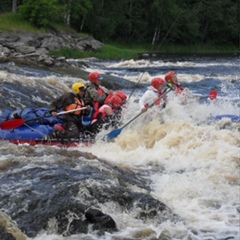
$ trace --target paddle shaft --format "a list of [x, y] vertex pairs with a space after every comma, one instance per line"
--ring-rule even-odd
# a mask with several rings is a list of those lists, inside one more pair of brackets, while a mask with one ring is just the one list
[[[171, 91], [173, 89], [169, 88], [165, 93], [156, 100], [150, 105], [147, 107], [147, 109], [151, 107], [158, 101], [167, 95], [167, 93]], [[144, 112], [141, 112], [138, 114], [128, 122], [126, 124], [121, 127], [121, 129], [122, 129], [127, 126], [138, 117]], [[217, 92], [218, 91], [214, 90], [210, 92], [208, 97], [211, 96], [212, 92], [213, 94], [214, 92], [215, 96], [216, 99]], [[211, 98], [209, 98], [212, 100], [215, 98]]]
[[[172, 30], [173, 27], [177, 21], [180, 16], [182, 12], [183, 11], [180, 11], [176, 18], [168, 29], [168, 30], [164, 37], [160, 43], [158, 47], [159, 50], [160, 48], [165, 40], [166, 40], [167, 36], [169, 35]], [[143, 76], [146, 71], [146, 70], [149, 66], [150, 64], [150, 60], [145, 70], [142, 74], [138, 81], [136, 82], [135, 87], [136, 87], [139, 82]], [[128, 100], [129, 100], [133, 93], [135, 89], [136, 88], [134, 88], [130, 94], [128, 98]]]
[[[215, 100], [217, 98], [218, 92], [217, 90], [213, 90], [207, 95], [209, 96], [203, 96], [199, 97], [199, 99], [203, 99], [207, 97], [211, 99], [209, 100]], [[179, 85], [175, 83], [171, 83], [174, 85], [177, 87], [179, 87], [182, 91], [184, 89], [182, 85]], [[169, 84], [168, 86], [170, 86]]]
[[148, 67], [150, 63], [150, 60], [144, 72], [143, 71], [139, 78], [137, 82], [135, 84], [135, 89], [134, 87], [132, 91], [131, 91], [127, 100], [129, 101], [132, 95], [135, 90], [136, 87], [142, 78], [144, 74], [146, 71], [146, 70]]
[[[0, 123], [0, 128], [4, 130], [6, 130], [16, 128], [21, 126], [27, 123], [28, 122], [35, 121], [41, 119], [52, 117], [52, 115], [48, 116], [45, 116], [32, 119], [27, 120], [21, 119], [13, 119], [3, 122]], [[79, 108], [71, 110], [59, 112], [56, 116], [61, 115], [68, 113], [69, 113], [85, 109], [88, 107], [82, 107], [84, 108]]]
[[[87, 108], [88, 107], [84, 107], [75, 109], [72, 110], [64, 111], [57, 113], [57, 116], [73, 112], [83, 110]], [[48, 116], [44, 116], [32, 119], [27, 120], [26, 119], [24, 123], [27, 122], [33, 121], [46, 118], [52, 117], [52, 115]]]
[[79, 108], [71, 110], [59, 112], [57, 115], [60, 115], [73, 112], [81, 110], [87, 109], [87, 107], [81, 107], [83, 108]]

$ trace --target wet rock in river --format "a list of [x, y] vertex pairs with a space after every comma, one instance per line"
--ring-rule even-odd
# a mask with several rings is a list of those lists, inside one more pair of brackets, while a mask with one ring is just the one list
[[[0, 189], [1, 195], [0, 208], [4, 210], [18, 225], [21, 230], [29, 237], [34, 237], [41, 231], [51, 231], [56, 228], [55, 233], [66, 235], [70, 235], [80, 233], [88, 233], [92, 231], [96, 232], [100, 235], [106, 232], [118, 231], [117, 227], [118, 223], [114, 221], [113, 215], [118, 211], [121, 213], [126, 211], [140, 221], [154, 220], [157, 224], [166, 221], [175, 221], [179, 220], [178, 216], [171, 211], [165, 204], [154, 198], [150, 194], [151, 190], [148, 185], [148, 182], [139, 175], [129, 170], [119, 168], [96, 158], [86, 159], [87, 155], [64, 154], [62, 150], [55, 150], [53, 155], [47, 156], [53, 158], [52, 162], [34, 162], [30, 164], [25, 164], [20, 161], [18, 166], [6, 169], [4, 173], [0, 178]], [[27, 158], [34, 158], [34, 151]], [[59, 157], [53, 161], [56, 156]]]

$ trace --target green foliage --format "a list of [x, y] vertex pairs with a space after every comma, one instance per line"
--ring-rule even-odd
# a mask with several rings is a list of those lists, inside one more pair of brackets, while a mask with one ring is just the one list
[[[50, 51], [50, 55], [54, 57], [58, 57], [65, 56], [66, 58], [75, 59], [88, 58], [92, 57], [105, 60], [136, 59], [138, 58], [140, 53], [145, 53], [149, 52], [154, 53], [160, 53], [158, 51], [154, 51], [151, 46], [152, 45], [142, 45], [130, 43], [120, 44], [122, 45], [116, 44], [107, 44], [102, 48], [98, 51], [92, 52], [81, 52], [75, 49], [65, 48], [59, 51]], [[167, 54], [171, 53], [178, 54], [194, 54], [201, 53], [205, 54], [216, 53], [236, 53], [237, 49], [230, 45], [223, 45], [219, 46], [202, 44], [203, 45], [192, 45], [188, 46], [184, 45], [171, 45], [170, 44], [162, 46], [161, 52], [162, 54], [167, 53]]]
[[170, 41], [170, 42], [179, 37], [179, 27], [176, 26], [179, 25], [179, 20], [181, 19], [182, 13], [177, 4], [175, 0], [163, 1], [165, 0], [154, 0], [152, 5], [149, 10], [148, 31], [149, 40], [150, 41], [151, 40], [153, 44], [157, 43], [161, 43], [159, 44], [161, 45], [166, 42]]
[[6, 0], [1, 0], [0, 3], [0, 15], [2, 13], [6, 13], [11, 11], [12, 7], [12, 1]]
[[117, 35], [121, 35], [121, 32], [118, 31], [118, 27], [124, 20], [125, 19], [126, 7], [127, 0], [114, 0], [116, 1], [108, 0], [92, 0], [93, 7], [91, 11], [90, 10], [86, 18], [84, 30], [91, 32], [93, 36], [101, 41], [105, 41], [115, 37]]
[[146, 51], [146, 49], [135, 46], [134, 48], [124, 47], [119, 45], [115, 45], [106, 44], [104, 47], [97, 51], [93, 52], [81, 52], [75, 49], [73, 49], [65, 48], [60, 51], [51, 51], [49, 55], [57, 57], [64, 56], [67, 58], [72, 58], [76, 59], [81, 58], [95, 57], [101, 59], [136, 59], [138, 55], [138, 53], [145, 51]]
[[232, 45], [223, 45], [205, 44], [201, 44], [183, 45], [169, 44], [164, 46], [163, 47], [161, 52], [163, 53], [167, 53], [186, 54], [206, 54], [204, 55], [211, 54], [227, 54], [231, 53], [233, 54], [237, 52], [237, 48]]
[[64, 24], [72, 28], [81, 33], [86, 33], [103, 42], [115, 41], [121, 40], [129, 43], [146, 43], [152, 48], [162, 51], [162, 45], [170, 44], [183, 45], [211, 45], [215, 44], [219, 45], [232, 44], [239, 47], [239, 1], [233, 0], [139, 0], [40, 0], [20, 0], [18, 9], [23, 18], [34, 26], [41, 28], [51, 26], [58, 24]]
[[88, 13], [91, 8], [92, 10], [92, 4], [90, 0], [74, 0], [70, 1], [64, 0], [59, 0], [60, 15], [64, 23], [71, 26], [77, 30], [81, 31], [81, 28], [86, 16]]
[[[237, 44], [238, 38], [237, 29], [239, 24], [237, 19], [238, 13], [238, 5], [237, 1], [231, 0], [204, 0], [200, 1], [192, 1], [194, 2], [191, 7], [194, 13], [195, 22], [198, 21], [198, 32], [193, 36], [196, 43], [197, 36], [199, 42], [202, 43], [223, 44], [231, 42]], [[187, 22], [187, 26], [191, 25], [194, 20], [193, 20], [188, 23]]]
[[57, 4], [57, 0], [37, 0], [39, 1], [33, 0], [25, 0], [23, 6], [22, 4], [19, 8], [19, 12], [23, 19], [27, 20], [30, 23], [35, 26], [40, 28], [42, 27], [46, 27], [51, 26], [51, 23], [57, 22], [58, 18], [57, 17], [59, 12], [59, 8]]
[[36, 32], [43, 32], [43, 30], [42, 29], [38, 29], [34, 27], [29, 23], [26, 21], [22, 20], [20, 15], [19, 14], [7, 13], [9, 14], [4, 14], [0, 15], [0, 31], [11, 31], [22, 30]]

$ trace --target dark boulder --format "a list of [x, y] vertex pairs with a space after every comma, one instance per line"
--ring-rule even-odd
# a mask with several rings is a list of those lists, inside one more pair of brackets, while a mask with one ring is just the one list
[[[57, 164], [36, 162], [28, 166], [20, 161], [7, 168], [4, 174], [0, 176], [0, 190], [1, 194], [0, 207], [17, 223], [19, 228], [29, 237], [33, 237], [43, 230], [47, 231], [49, 227], [49, 223], [55, 224], [56, 233], [64, 235], [70, 235], [80, 233], [90, 233], [89, 230], [101, 235], [107, 232], [112, 232], [117, 231], [117, 224], [112, 217], [112, 214], [120, 214], [125, 211], [130, 212], [138, 219], [145, 221], [150, 220], [159, 223], [166, 221], [177, 221], [180, 219], [165, 204], [154, 198], [150, 194], [151, 190], [148, 186], [148, 182], [139, 175], [129, 170], [125, 170], [100, 160], [90, 154], [75, 152], [66, 153], [63, 151], [54, 149], [54, 153], [53, 158], [57, 156], [63, 160]], [[113, 204], [117, 208], [108, 208], [109, 203]], [[34, 157], [35, 153], [33, 151], [28, 157]], [[8, 188], [8, 192], [3, 190]]]

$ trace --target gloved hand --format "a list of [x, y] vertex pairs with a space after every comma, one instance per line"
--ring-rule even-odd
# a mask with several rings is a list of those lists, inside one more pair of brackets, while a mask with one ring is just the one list
[[53, 111], [51, 112], [52, 116], [57, 117], [58, 115], [59, 114], [55, 111]]
[[169, 88], [172, 90], [174, 90], [174, 86], [173, 88], [174, 85], [171, 83], [169, 83], [166, 85], [168, 89]]
[[162, 109], [164, 109], [166, 107], [166, 103], [165, 101], [162, 105]]
[[22, 119], [22, 118], [18, 113], [14, 113], [13, 115], [14, 119]]

